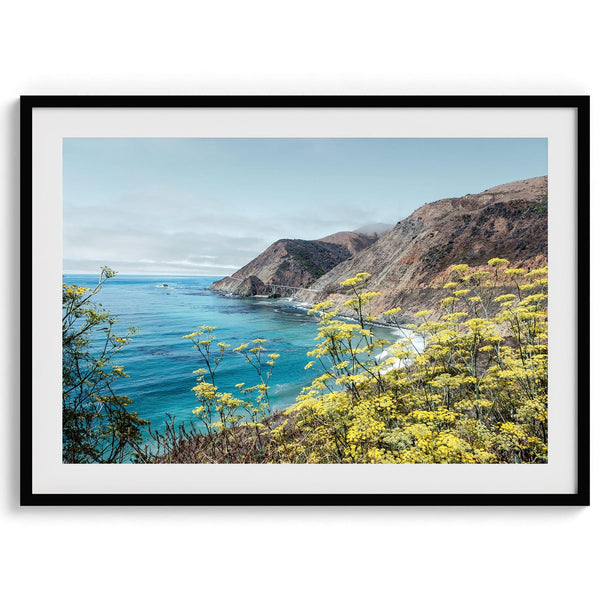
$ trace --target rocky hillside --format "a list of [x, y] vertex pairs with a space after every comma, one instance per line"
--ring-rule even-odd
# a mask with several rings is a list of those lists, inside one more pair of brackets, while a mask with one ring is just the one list
[[354, 232], [339, 232], [318, 240], [284, 239], [275, 242], [256, 258], [231, 276], [213, 283], [210, 289], [244, 296], [261, 295], [289, 295], [292, 291], [285, 288], [306, 288], [323, 275], [335, 267], [371, 245], [378, 239], [376, 235], [366, 235]]
[[[446, 294], [442, 288], [447, 279], [449, 266], [460, 263], [467, 263], [474, 267], [485, 265], [491, 257], [507, 258], [513, 267], [537, 268], [547, 264], [547, 176], [497, 186], [481, 193], [446, 199], [424, 205], [383, 235], [367, 235], [355, 232], [341, 232], [316, 241], [296, 240], [280, 240], [232, 276], [214, 283], [213, 289], [247, 296], [279, 294], [293, 296], [300, 300], [313, 303], [329, 298], [340, 306], [347, 297], [341, 291], [339, 283], [363, 271], [372, 274], [366, 289], [382, 293], [373, 303], [374, 314], [400, 306], [407, 318], [425, 308], [435, 309]], [[304, 291], [271, 287], [273, 285], [311, 289]]]
[[299, 299], [312, 302], [329, 297], [340, 303], [347, 298], [340, 294], [340, 282], [360, 272], [369, 272], [372, 276], [366, 289], [381, 292], [381, 296], [375, 300], [373, 308], [375, 314], [400, 305], [407, 317], [424, 308], [435, 308], [445, 293], [442, 289], [450, 266], [459, 263], [467, 263], [472, 266], [481, 266], [494, 256], [508, 259], [513, 267], [536, 268], [547, 264], [547, 176], [497, 186], [481, 193], [446, 199], [424, 205], [365, 250], [330, 270], [311, 285], [312, 289], [321, 290], [321, 294], [302, 292]]

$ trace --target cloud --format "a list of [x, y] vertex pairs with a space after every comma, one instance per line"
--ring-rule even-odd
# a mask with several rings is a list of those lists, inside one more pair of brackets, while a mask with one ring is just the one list
[[100, 259], [70, 259], [66, 258], [63, 262], [63, 272], [68, 273], [99, 273], [101, 268], [106, 265], [123, 274], [156, 274], [226, 276], [234, 272], [237, 268], [232, 265], [208, 264], [200, 264], [192, 262], [182, 261], [134, 261], [120, 260], [108, 261]]
[[105, 202], [82, 206], [65, 203], [63, 240], [64, 256], [64, 268], [69, 271], [84, 271], [97, 262], [116, 268], [120, 265], [132, 272], [148, 272], [155, 268], [164, 271], [219, 274], [232, 272], [250, 260], [268, 246], [277, 230], [276, 219], [267, 220], [256, 217], [249, 208], [230, 212], [228, 203], [208, 202], [202, 197], [164, 193], [145, 196], [129, 194], [119, 199], [111, 198]]
[[65, 270], [69, 272], [86, 272], [92, 265], [105, 264], [117, 269], [125, 269], [129, 272], [163, 272], [221, 274], [231, 273], [251, 260], [275, 241], [282, 238], [297, 238], [316, 239], [340, 230], [340, 223], [344, 223], [346, 229], [354, 229], [368, 220], [369, 212], [368, 207], [359, 207], [350, 211], [341, 203], [321, 203], [318, 209], [307, 205], [279, 203], [276, 210], [245, 203], [236, 204], [226, 200], [216, 200], [202, 195], [172, 190], [155, 190], [148, 193], [130, 193], [83, 205], [65, 202], [63, 242]]

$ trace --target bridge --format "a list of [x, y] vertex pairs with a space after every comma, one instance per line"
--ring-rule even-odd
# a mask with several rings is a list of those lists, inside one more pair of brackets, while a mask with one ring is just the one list
[[[267, 283], [263, 282], [264, 285], [270, 287], [275, 290], [281, 290], [306, 291], [316, 293], [325, 293], [325, 290], [319, 290], [308, 288], [295, 287], [276, 284]], [[245, 281], [246, 278], [237, 277], [233, 276], [228, 276], [232, 279], [241, 281]]]

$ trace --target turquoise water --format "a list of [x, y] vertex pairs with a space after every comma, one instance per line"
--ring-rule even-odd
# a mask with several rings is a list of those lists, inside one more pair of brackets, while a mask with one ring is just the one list
[[[231, 344], [231, 349], [259, 337], [266, 338], [265, 349], [279, 354], [270, 383], [271, 407], [281, 409], [291, 405], [302, 388], [310, 383], [316, 372], [305, 371], [304, 367], [309, 360], [305, 353], [314, 347], [318, 320], [306, 314], [306, 310], [285, 299], [250, 298], [245, 299], [222, 296], [208, 289], [216, 277], [118, 275], [105, 283], [95, 300], [120, 319], [114, 331], [117, 335], [125, 334], [129, 325], [139, 328], [131, 343], [120, 352], [116, 361], [130, 377], [119, 380], [114, 387], [115, 393], [129, 396], [133, 401], [132, 409], [142, 417], [151, 421], [153, 427], [161, 428], [167, 414], [175, 416], [177, 422], [187, 422], [193, 418], [192, 411], [196, 404], [192, 388], [197, 381], [193, 371], [204, 365], [190, 340], [182, 337], [203, 325], [215, 326], [216, 340]], [[249, 386], [257, 383], [255, 371], [238, 355], [228, 353], [218, 368], [216, 382], [221, 391], [235, 392], [235, 384], [242, 382]], [[93, 287], [98, 279], [97, 275], [63, 275], [64, 283]], [[379, 328], [378, 333], [390, 340], [397, 340], [394, 330]]]

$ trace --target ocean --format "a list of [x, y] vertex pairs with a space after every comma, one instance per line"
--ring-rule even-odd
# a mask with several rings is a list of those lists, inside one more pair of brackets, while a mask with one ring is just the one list
[[[209, 286], [217, 277], [191, 276], [119, 275], [106, 281], [95, 300], [119, 319], [113, 331], [118, 335], [125, 335], [130, 324], [139, 329], [129, 344], [117, 355], [116, 361], [130, 377], [119, 379], [113, 387], [116, 394], [129, 396], [134, 401], [130, 409], [151, 422], [153, 428], [161, 429], [168, 415], [174, 416], [176, 423], [185, 423], [195, 419], [191, 411], [197, 404], [191, 388], [196, 384], [195, 370], [203, 366], [200, 355], [190, 340], [182, 337], [203, 325], [215, 326], [216, 340], [231, 344], [231, 349], [258, 338], [266, 339], [264, 346], [269, 353], [279, 353], [270, 382], [269, 393], [273, 409], [283, 409], [293, 404], [303, 387], [309, 385], [317, 373], [303, 369], [310, 359], [306, 353], [316, 345], [317, 319], [306, 314], [308, 309], [287, 299], [241, 298], [222, 296], [210, 290]], [[216, 383], [221, 391], [236, 392], [235, 383], [258, 384], [254, 370], [241, 356], [228, 352], [217, 370]], [[94, 287], [98, 280], [98, 275], [68, 275], [63, 276], [64, 283]], [[378, 335], [394, 342], [402, 332], [389, 328], [377, 327]]]

